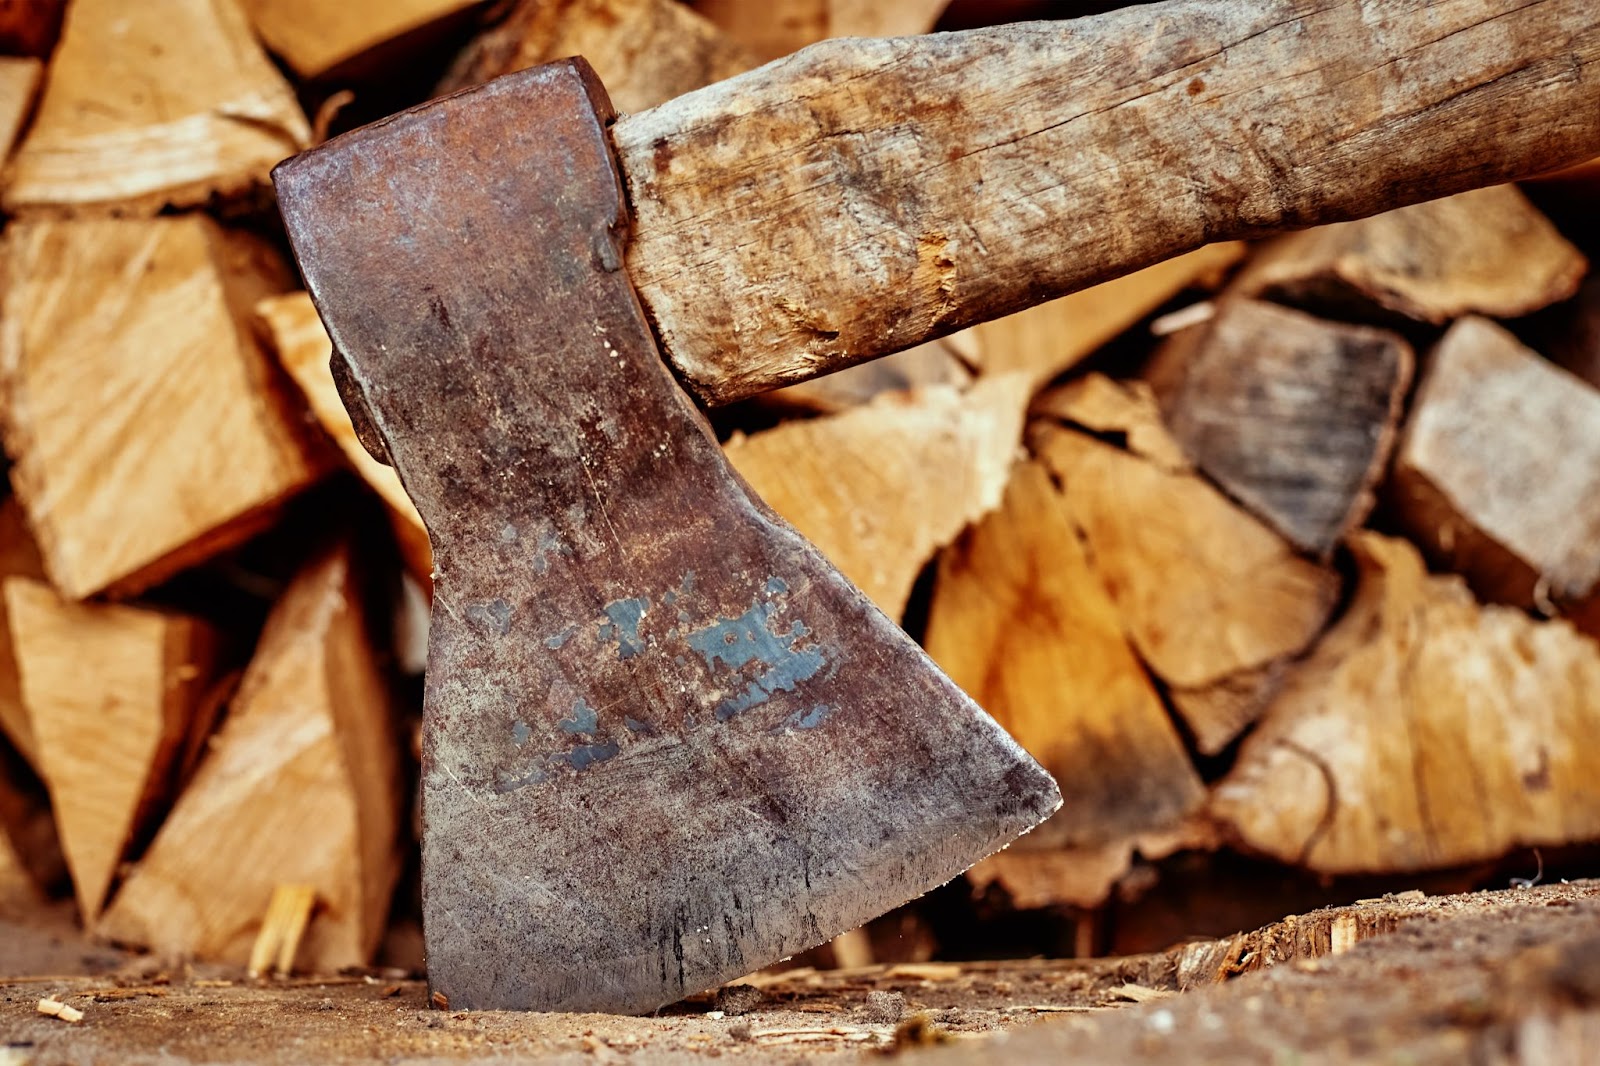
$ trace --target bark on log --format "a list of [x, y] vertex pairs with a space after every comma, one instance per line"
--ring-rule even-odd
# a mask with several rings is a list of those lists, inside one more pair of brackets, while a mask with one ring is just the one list
[[970, 522], [998, 505], [1021, 434], [1028, 384], [1021, 375], [1003, 375], [980, 381], [964, 394], [949, 386], [884, 395], [869, 404], [835, 416], [787, 423], [762, 433], [730, 440], [723, 451], [736, 470], [774, 510], [789, 521], [891, 618], [899, 619], [920, 569]]
[[1209, 242], [1358, 217], [1543, 170], [1600, 153], [1600, 127], [1584, 118], [1600, 107], [1600, 13], [1589, 0], [1539, 0], [1509, 12], [1492, 0], [1439, 5], [1416, 0], [1330, 5], [1297, 0], [1237, 5], [1171, 0], [1065, 24], [1042, 23], [912, 39], [835, 41], [617, 122], [613, 129], [636, 216], [628, 267], [670, 357], [697, 395], [717, 404], [903, 348], [1113, 278]]
[[293, 92], [262, 51], [235, 0], [183, 0], [129, 4], [121, 0], [74, 0], [47, 76], [47, 82], [34, 125], [14, 158], [3, 202], [8, 213], [76, 213], [86, 211], [153, 214], [166, 205], [190, 206], [264, 186], [271, 166], [309, 145], [310, 131]]
[[[1140, 835], [1171, 830], [1203, 802], [1204, 788], [1160, 699], [1123, 632], [1121, 619], [1080, 543], [1063, 496], [1042, 464], [1029, 460], [1014, 467], [1001, 507], [970, 528], [941, 555], [925, 643], [932, 658], [1056, 778], [1062, 789], [1063, 809], [976, 876], [981, 886], [991, 873], [1007, 888], [1017, 906], [1049, 904], [1099, 905], [1128, 866]], [[1068, 875], [1039, 880], [1014, 867], [1041, 862]], [[1058, 852], [1042, 860], [1028, 854], [1043, 849]]]
[[1585, 259], [1515, 187], [1505, 184], [1404, 208], [1363, 220], [1313, 229], [1277, 239], [1253, 258], [1232, 287], [1233, 294], [1271, 299], [1338, 317], [1389, 323], [1411, 320], [1440, 326], [1469, 312], [1498, 317], [1519, 317], [1573, 295], [1588, 266]]
[[42, 582], [12, 576], [3, 585], [23, 699], [33, 732], [39, 772], [47, 785], [83, 921], [92, 926], [109, 894], [123, 856], [159, 815], [176, 786], [185, 744], [215, 680], [219, 636], [200, 619], [131, 606], [68, 603]]
[[582, 55], [598, 73], [616, 109], [623, 113], [639, 111], [755, 67], [757, 60], [715, 26], [676, 0], [521, 0], [503, 22], [480, 35], [457, 59], [437, 89], [442, 95], [527, 67], [572, 55]]
[[1281, 538], [1193, 474], [1167, 471], [1149, 461], [1057, 426], [1036, 425], [1030, 437], [1033, 449], [1062, 482], [1068, 508], [1105, 587], [1117, 605], [1125, 629], [1144, 661], [1164, 683], [1203, 753], [1219, 752], [1264, 706], [1285, 661], [1305, 650], [1320, 632], [1338, 596], [1339, 582], [1332, 572], [1296, 555]]
[[47, 57], [56, 44], [67, 5], [66, 0], [0, 0], [0, 53], [8, 56]]
[[1327, 559], [1346, 532], [1362, 524], [1374, 504], [1374, 488], [1383, 476], [1415, 362], [1410, 346], [1397, 334], [1366, 327], [1337, 324], [1254, 300], [1228, 300], [1195, 341], [1186, 344], [1180, 383], [1163, 407], [1173, 434], [1200, 469], [1229, 494], [1305, 553]]
[[432, 560], [427, 530], [393, 468], [375, 459], [361, 443], [337, 389], [330, 367], [331, 343], [307, 292], [301, 291], [266, 298], [255, 305], [255, 314], [282, 366], [302, 392], [313, 416], [339, 449], [347, 462], [386, 504], [400, 551], [408, 569], [426, 589], [431, 584]]
[[285, 593], [268, 622], [227, 721], [194, 779], [106, 913], [96, 932], [111, 939], [164, 952], [244, 964], [250, 955], [256, 929], [277, 884], [313, 885], [321, 906], [300, 946], [300, 965], [324, 973], [368, 963], [383, 933], [398, 867], [396, 836], [400, 823], [398, 759], [390, 689], [371, 645], [349, 547], [342, 547], [314, 559]]
[[1600, 636], [1600, 392], [1521, 345], [1508, 331], [1486, 319], [1472, 317], [1459, 321], [1436, 346], [1399, 448], [1389, 495], [1406, 530], [1441, 566], [1466, 575], [1475, 591], [1488, 600], [1568, 613], [1580, 628]]
[[421, 35], [430, 28], [479, 4], [481, 0], [336, 0], [242, 0], [243, 7], [261, 40], [301, 78], [316, 79], [359, 60], [363, 56], [408, 35]]
[[982, 373], [1018, 371], [1027, 372], [1037, 387], [1068, 370], [1186, 288], [1222, 273], [1244, 256], [1245, 246], [1237, 241], [1207, 246], [1075, 293], [975, 327], [972, 332], [978, 351], [977, 362]]
[[246, 317], [254, 302], [289, 285], [282, 261], [266, 243], [221, 229], [201, 215], [176, 218], [16, 223], [5, 232], [9, 275], [0, 345], [0, 373], [5, 389], [4, 432], [15, 493], [25, 506], [54, 585], [71, 598], [144, 588], [261, 530], [284, 499], [313, 482], [326, 469], [326, 448], [309, 434], [299, 404], [255, 341]]
[[1235, 768], [1213, 794], [1211, 813], [1247, 848], [1324, 874], [1418, 871], [1492, 859], [1518, 847], [1595, 840], [1600, 833], [1600, 647], [1564, 622], [1539, 623], [1512, 608], [1478, 606], [1458, 576], [1429, 576], [1416, 549], [1407, 542], [1360, 531], [1350, 539], [1362, 576], [1348, 611], [1291, 676], [1241, 751]]

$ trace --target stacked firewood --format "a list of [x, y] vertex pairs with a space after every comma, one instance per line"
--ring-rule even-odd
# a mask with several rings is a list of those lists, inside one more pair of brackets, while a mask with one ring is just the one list
[[[1502, 187], [1251, 245], [1215, 245], [1006, 319], [717, 414], [732, 465], [1058, 777], [1067, 803], [1047, 825], [969, 873], [968, 888], [1014, 908], [1100, 908], [1174, 853], [1244, 854], [1315, 875], [1412, 875], [1494, 860], [1523, 848], [1600, 841], [1600, 525], [1600, 291], [1578, 246], [1596, 234], [1558, 227], [1518, 188]], [[285, 960], [316, 971], [370, 962], [413, 894], [411, 783], [431, 566], [427, 536], [396, 477], [357, 441], [328, 371], [329, 341], [289, 262], [270, 201], [270, 167], [351, 123], [551, 58], [585, 54], [623, 111], [637, 111], [832, 35], [918, 34], [982, 5], [860, 0], [343, 0], [38, 0], [1, 7], [0, 125], [5, 167], [0, 412], [11, 491], [0, 511], [0, 909], [27, 911], [67, 892], [91, 935], [163, 954], [242, 962], [291, 929]], [[1600, 174], [1578, 171], [1529, 193], [1600, 196]], [[859, 961], [860, 939], [837, 945], [838, 959]], [[1042, 5], [999, 4], [1009, 18]]]

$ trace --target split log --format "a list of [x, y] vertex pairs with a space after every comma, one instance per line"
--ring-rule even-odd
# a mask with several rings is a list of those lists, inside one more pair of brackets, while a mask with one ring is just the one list
[[1142, 381], [1116, 381], [1100, 373], [1090, 373], [1039, 395], [1030, 408], [1030, 416], [1051, 418], [1080, 428], [1102, 439], [1108, 439], [1169, 473], [1187, 473], [1193, 469], [1193, 463], [1165, 425], [1150, 385]]
[[43, 902], [46, 894], [43, 890], [66, 884], [66, 868], [43, 784], [15, 751], [8, 749], [4, 739], [0, 737], [0, 916], [13, 909], [25, 915], [32, 906]]
[[443, 95], [526, 67], [572, 55], [582, 55], [599, 75], [615, 107], [622, 113], [640, 111], [756, 66], [756, 59], [710, 22], [676, 0], [521, 0], [501, 24], [480, 35], [457, 59], [437, 90]]
[[183, 749], [216, 675], [218, 635], [198, 618], [131, 606], [69, 603], [44, 583], [11, 576], [3, 584], [22, 696], [32, 727], [39, 772], [47, 785], [84, 923], [92, 926], [115, 880], [118, 865], [159, 813], [173, 791]]
[[96, 929], [101, 936], [163, 952], [243, 964], [249, 959], [257, 931], [277, 885], [311, 885], [320, 905], [298, 950], [299, 965], [318, 973], [368, 963], [382, 934], [398, 869], [399, 787], [395, 724], [389, 686], [371, 644], [350, 548], [341, 546], [314, 559], [287, 590], [269, 619], [226, 722], [196, 775]]
[[818, 414], [835, 414], [866, 403], [881, 394], [942, 385], [962, 389], [971, 384], [972, 376], [965, 362], [942, 339], [817, 378], [763, 394], [758, 398], [765, 407]]
[[1275, 300], [1338, 317], [1389, 322], [1411, 320], [1439, 326], [1468, 313], [1516, 318], [1573, 295], [1588, 266], [1585, 259], [1514, 186], [1504, 184], [1393, 211], [1359, 221], [1319, 227], [1276, 239], [1254, 257], [1233, 285], [1234, 294]]
[[0, 159], [9, 158], [17, 138], [30, 115], [43, 71], [43, 64], [39, 59], [15, 56], [0, 56]]
[[[1049, 903], [1099, 906], [1130, 865], [1132, 852], [1141, 834], [1169, 831], [1202, 804], [1205, 790], [1159, 697], [1125, 637], [1118, 612], [1086, 555], [1060, 492], [1043, 466], [1031, 460], [1014, 467], [1001, 507], [978, 522], [941, 554], [925, 645], [933, 659], [1055, 777], [1062, 788], [1063, 808], [1040, 828], [972, 873], [979, 887], [998, 879], [1020, 907]], [[1040, 878], [1021, 868], [1043, 864], [1067, 876], [1049, 877], [1047, 893], [1031, 886]]]
[[24, 914], [41, 903], [43, 896], [24, 865], [18, 848], [11, 840], [4, 826], [0, 824], [0, 915], [15, 913]]
[[301, 78], [317, 79], [343, 68], [348, 69], [364, 57], [403, 38], [427, 35], [479, 4], [481, 0], [339, 0], [334, 4], [321, 0], [242, 0], [243, 7], [261, 40]]
[[764, 62], [788, 54], [829, 37], [886, 37], [922, 34], [932, 29], [948, 0], [770, 0], [764, 3], [752, 3], [747, 0], [694, 0], [694, 7]]
[[155, 219], [14, 223], [5, 233], [10, 282], [3, 301], [7, 327], [0, 341], [0, 372], [9, 400], [3, 425], [15, 492], [24, 505], [54, 585], [70, 598], [139, 590], [243, 540], [270, 523], [278, 504], [319, 477], [327, 463], [288, 387], [259, 348], [244, 316], [257, 299], [288, 287], [289, 276], [275, 250], [250, 236], [223, 230], [201, 215]]
[[1041, 385], [1072, 367], [1185, 289], [1220, 275], [1243, 257], [1246, 246], [1236, 241], [1207, 246], [1116, 279], [991, 322], [979, 324], [972, 330], [978, 350], [977, 362], [982, 372], [1028, 372], [1036, 385]]
[[[669, 357], [692, 392], [709, 403], [722, 403], [915, 345], [1218, 241], [1348, 219], [1505, 180], [1600, 153], [1600, 125], [1569, 120], [1600, 108], [1600, 41], [1591, 0], [1543, 0], [1506, 13], [1498, 0], [1468, 0], [1442, 7], [1427, 0], [1392, 0], [1379, 21], [1352, 4], [1308, 5], [1297, 0], [1219, 6], [1171, 0], [1066, 23], [1037, 23], [885, 41], [835, 40], [616, 122], [612, 129], [635, 215], [628, 270]], [[1262, 126], [1263, 114], [1281, 115], [1286, 125]], [[1388, 88], [1403, 67], [1406, 92]]]
[[[0, 594], [0, 731], [30, 767], [37, 773], [38, 765], [32, 729], [20, 691], [16, 659], [13, 651], [5, 597]], [[0, 505], [0, 581], [10, 577], [43, 578], [43, 569], [36, 545], [26, 523], [22, 510], [14, 497], [7, 497]]]
[[265, 185], [272, 165], [309, 145], [310, 131], [293, 92], [262, 51], [235, 0], [183, 0], [129, 4], [121, 0], [73, 0], [33, 126], [14, 159], [3, 205], [8, 212], [78, 212], [92, 210], [153, 214], [167, 204], [183, 206], [234, 196]]
[[1180, 380], [1163, 407], [1173, 435], [1205, 474], [1302, 552], [1327, 559], [1347, 531], [1360, 526], [1372, 508], [1394, 439], [1415, 362], [1410, 346], [1399, 335], [1383, 330], [1329, 322], [1254, 300], [1227, 300], [1194, 341], [1184, 345], [1185, 357], [1176, 374]]
[[341, 399], [330, 368], [331, 343], [307, 292], [300, 291], [269, 297], [256, 304], [255, 313], [282, 366], [301, 390], [312, 414], [340, 450], [348, 463], [386, 504], [401, 553], [409, 571], [426, 587], [433, 568], [427, 530], [393, 467], [374, 458], [361, 443]]
[[891, 618], [900, 619], [918, 572], [937, 550], [950, 542], [967, 524], [998, 505], [1020, 438], [1029, 385], [1022, 375], [1003, 375], [981, 380], [964, 394], [949, 386], [882, 395], [869, 404], [835, 416], [787, 423], [751, 437], [736, 436], [725, 445], [725, 456], [767, 504], [789, 521]]
[[1160, 677], [1203, 754], [1219, 752], [1263, 709], [1285, 663], [1309, 647], [1326, 622], [1340, 591], [1336, 574], [1295, 554], [1281, 538], [1193, 473], [1176, 472], [1073, 431], [1038, 424], [1031, 435], [1033, 450], [1062, 482], [1068, 508], [1096, 570], [1119, 611], [1124, 628], [1144, 662]]
[[1359, 583], [1347, 612], [1292, 675], [1240, 753], [1237, 765], [1213, 793], [1211, 812], [1248, 849], [1325, 874], [1417, 871], [1493, 859], [1515, 848], [1600, 839], [1600, 648], [1563, 622], [1538, 623], [1514, 608], [1478, 606], [1459, 576], [1429, 576], [1416, 549], [1405, 541], [1359, 531], [1349, 541], [1360, 569]]
[[1487, 600], [1570, 613], [1580, 628], [1600, 636], [1600, 392], [1521, 345], [1510, 333], [1490, 321], [1476, 317], [1460, 320], [1435, 347], [1397, 455], [1390, 495], [1404, 528], [1442, 567], [1465, 574], [1476, 592]]

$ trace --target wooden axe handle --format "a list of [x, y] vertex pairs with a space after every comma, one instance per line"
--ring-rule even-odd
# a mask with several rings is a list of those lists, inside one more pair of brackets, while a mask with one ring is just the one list
[[842, 368], [1083, 288], [1213, 241], [1349, 219], [1553, 169], [1600, 153], [1600, 3], [1591, 0], [1338, 0], [1173, 0], [1069, 22], [1028, 24], [919, 38], [835, 40], [616, 122], [613, 133], [636, 216], [628, 268], [668, 357], [700, 400], [716, 405]]

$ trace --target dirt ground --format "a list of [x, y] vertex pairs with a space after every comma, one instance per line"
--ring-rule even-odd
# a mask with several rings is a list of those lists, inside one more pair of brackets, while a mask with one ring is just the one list
[[[549, 1063], [737, 1061], [821, 1063], [887, 1051], [930, 1062], [1117, 1063], [1541, 1063], [1580, 1062], [1600, 1044], [1600, 881], [1427, 899], [1413, 893], [1295, 917], [1253, 933], [1125, 959], [910, 965], [756, 976], [747, 988], [698, 997], [647, 1018], [453, 1011], [431, 1007], [424, 984], [379, 973], [258, 983], [220, 969], [159, 969], [155, 962], [88, 945], [61, 928], [0, 926], [0, 973], [24, 959], [51, 975], [0, 979], [0, 1066], [100, 1063]], [[74, 1024], [37, 1012], [46, 996], [84, 1011]]]

